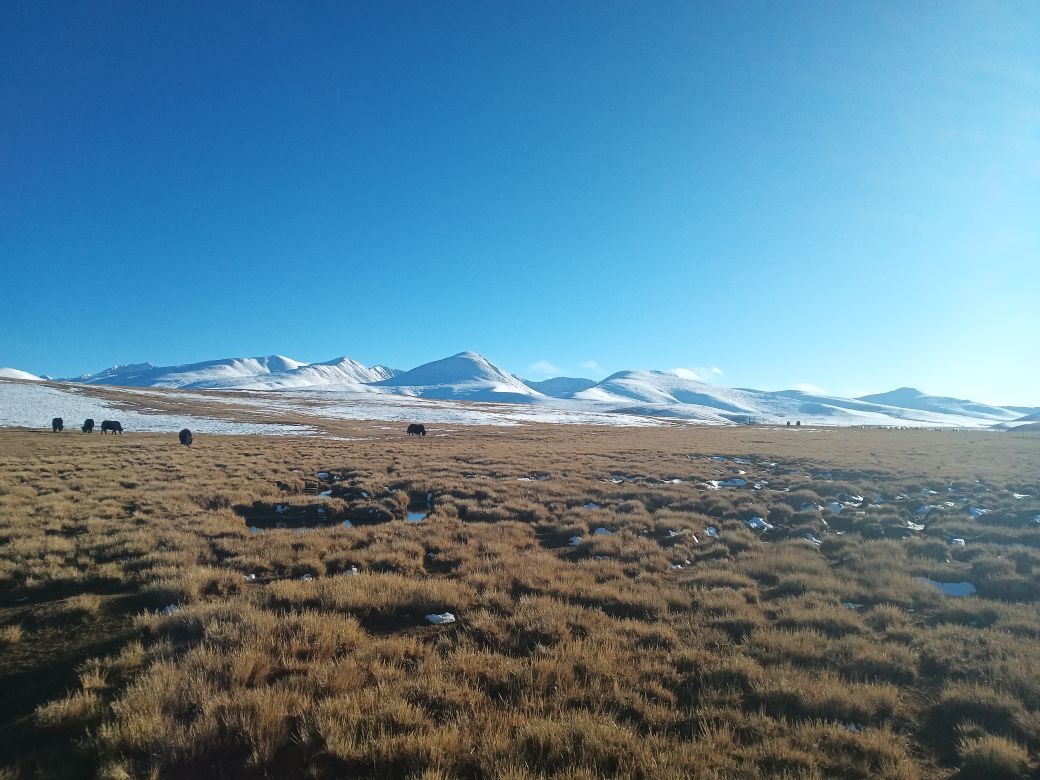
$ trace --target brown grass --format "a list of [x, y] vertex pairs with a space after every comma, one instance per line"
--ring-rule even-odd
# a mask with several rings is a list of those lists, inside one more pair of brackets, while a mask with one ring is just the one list
[[[1008, 492], [1040, 494], [1040, 438], [906, 431], [723, 429], [458, 428], [417, 441], [377, 423], [336, 423], [336, 432], [354, 439], [199, 437], [191, 451], [162, 436], [126, 434], [122, 439], [0, 431], [0, 751], [7, 775], [61, 777], [598, 777], [937, 777], [1030, 772], [1038, 763], [1040, 712], [1040, 526], [1030, 521], [1040, 504]], [[770, 483], [762, 490], [709, 490], [703, 483], [738, 471]], [[952, 600], [916, 578], [977, 582], [980, 596]], [[933, 510], [924, 533], [905, 530], [915, 508], [955, 498], [955, 506]], [[839, 514], [801, 506], [835, 500], [842, 493], [872, 498]], [[432, 493], [432, 515], [418, 524], [405, 521], [407, 509], [423, 507]], [[454, 612], [454, 625], [429, 626], [426, 613]], [[753, 516], [767, 517], [776, 528], [763, 534], [744, 525]], [[992, 509], [983, 522], [969, 519], [963, 503]], [[949, 545], [952, 535], [972, 539], [963, 548]], [[818, 548], [800, 538], [808, 532], [824, 541]]]

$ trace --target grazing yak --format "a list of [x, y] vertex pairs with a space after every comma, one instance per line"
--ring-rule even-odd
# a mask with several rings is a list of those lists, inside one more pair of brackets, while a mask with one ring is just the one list
[[123, 433], [123, 429], [119, 421], [103, 420], [100, 427], [102, 434], [104, 434], [109, 431], [121, 434]]
[[413, 424], [408, 425], [407, 434], [411, 436], [413, 435], [418, 436], [425, 436], [427, 433], [425, 426], [421, 424]]
[[82, 433], [92, 433], [95, 426], [95, 422], [93, 418], [86, 419], [81, 428]]
[[59, 432], [63, 431], [63, 418], [57, 417], [52, 419], [52, 432]]
[[179, 440], [181, 445], [191, 446], [192, 442], [192, 434], [190, 430], [185, 428], [179, 432]]

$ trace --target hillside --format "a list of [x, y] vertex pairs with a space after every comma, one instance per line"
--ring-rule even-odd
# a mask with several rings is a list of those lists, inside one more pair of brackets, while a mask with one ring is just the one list
[[479, 401], [526, 403], [546, 397], [475, 352], [462, 352], [447, 358], [425, 364], [374, 384], [404, 394], [433, 399], [455, 399]]

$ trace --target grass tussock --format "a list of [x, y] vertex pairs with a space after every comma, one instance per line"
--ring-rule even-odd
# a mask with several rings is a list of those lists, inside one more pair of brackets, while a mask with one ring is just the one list
[[[7, 775], [54, 774], [71, 765], [98, 777], [602, 777], [949, 777], [1021, 777], [1039, 764], [1040, 525], [1033, 523], [1039, 493], [1040, 447], [1031, 439], [905, 431], [591, 430], [530, 426], [503, 431], [475, 428], [414, 440], [366, 422], [339, 431], [351, 439], [204, 437], [189, 451], [158, 436], [128, 434], [120, 440], [0, 431], [0, 677], [17, 681], [0, 735], [0, 755], [17, 755]], [[923, 579], [976, 584], [976, 596], [946, 597]], [[750, 485], [730, 491], [709, 486], [741, 471]], [[932, 505], [925, 530], [913, 530], [922, 504]], [[433, 626], [426, 615], [446, 612], [456, 621]], [[991, 510], [973, 519], [966, 506]]]

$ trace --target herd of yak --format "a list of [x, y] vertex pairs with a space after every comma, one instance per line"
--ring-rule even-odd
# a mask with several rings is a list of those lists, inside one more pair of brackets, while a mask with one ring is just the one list
[[[122, 435], [123, 431], [122, 425], [119, 421], [103, 420], [100, 425], [101, 434], [105, 434], [109, 432]], [[179, 432], [179, 438], [180, 444], [187, 446], [191, 446], [192, 442], [192, 432], [186, 428]], [[95, 420], [92, 418], [87, 418], [81, 427], [81, 431], [88, 434], [92, 433], [95, 427]], [[52, 432], [62, 432], [64, 429], [64, 420], [60, 417], [56, 417], [52, 419]]]
[[[105, 434], [109, 432], [123, 434], [123, 429], [120, 421], [102, 420], [100, 427], [101, 433]], [[426, 436], [427, 432], [424, 425], [412, 423], [407, 427], [407, 435]], [[179, 432], [180, 445], [191, 446], [193, 438], [190, 430], [186, 428]], [[55, 416], [52, 420], [52, 432], [62, 432], [64, 428], [63, 418]], [[95, 422], [94, 418], [87, 418], [81, 427], [83, 433], [92, 433], [95, 427]]]

